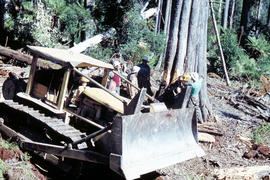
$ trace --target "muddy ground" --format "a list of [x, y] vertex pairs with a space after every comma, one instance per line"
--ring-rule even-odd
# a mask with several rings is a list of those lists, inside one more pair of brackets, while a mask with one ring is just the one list
[[[249, 176], [253, 178], [250, 178], [243, 176], [234, 176], [234, 173], [226, 173], [229, 169], [244, 168], [238, 171], [247, 172], [250, 167], [257, 169], [263, 165], [266, 169], [264, 169], [259, 178], [264, 178], [269, 179], [270, 169], [267, 165], [270, 165], [270, 156], [257, 156], [249, 159], [244, 157], [244, 154], [250, 150], [249, 145], [253, 143], [250, 138], [253, 129], [265, 121], [264, 120], [245, 113], [232, 106], [228, 100], [228, 97], [233, 95], [233, 92], [243, 90], [243, 86], [240, 83], [234, 82], [231, 88], [225, 88], [225, 82], [218, 78], [212, 78], [208, 77], [207, 81], [208, 85], [208, 92], [212, 108], [213, 116], [206, 122], [199, 126], [207, 126], [218, 131], [223, 135], [214, 135], [215, 142], [211, 143], [207, 142], [200, 142], [200, 146], [204, 149], [206, 155], [202, 157], [193, 159], [162, 169], [158, 170], [154, 173], [148, 175], [143, 179], [222, 179], [255, 179], [258, 177]], [[17, 72], [24, 74], [27, 68], [14, 67], [0, 63], [0, 88], [3, 82], [8, 75], [8, 72]], [[53, 179], [51, 176], [47, 179]]]

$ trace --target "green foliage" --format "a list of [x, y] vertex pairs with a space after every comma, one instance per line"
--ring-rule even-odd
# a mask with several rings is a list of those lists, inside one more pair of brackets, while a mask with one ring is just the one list
[[4, 175], [7, 169], [7, 167], [6, 163], [2, 160], [0, 158], [0, 179], [4, 179]]
[[0, 147], [2, 148], [6, 148], [10, 150], [19, 149], [18, 145], [15, 143], [14, 142], [10, 143], [7, 142], [3, 140], [1, 140], [0, 143]]
[[[76, 42], [76, 43], [80, 42], [81, 36], [81, 31], [88, 31], [89, 36], [92, 36], [94, 28], [94, 23], [91, 19], [90, 12], [86, 10], [83, 6], [76, 2], [69, 3], [65, 0], [54, 1], [50, 0], [46, 0], [42, 2], [38, 2], [36, 7], [33, 6], [33, 2], [24, 0], [21, 5], [22, 7], [20, 11], [14, 13], [14, 5], [10, 2], [10, 11], [8, 11], [5, 21], [5, 28], [7, 32], [11, 32], [11, 39], [19, 41], [25, 44], [32, 44], [49, 47], [61, 47], [65, 43]], [[25, 8], [28, 11], [24, 11]]]
[[[270, 66], [269, 58], [270, 58], [269, 54], [270, 50], [270, 44], [263, 36], [257, 39], [254, 37], [248, 37], [248, 42], [245, 49], [238, 45], [236, 33], [230, 30], [223, 30], [223, 34], [220, 37], [227, 68], [229, 70], [230, 76], [235, 78], [240, 79], [247, 81], [254, 86], [258, 86], [258, 82], [261, 75], [265, 75], [268, 73]], [[213, 35], [208, 39], [212, 40], [207, 44], [215, 48], [209, 48], [208, 54], [210, 63], [210, 70], [214, 71], [220, 75], [224, 74], [222, 64], [217, 46], [214, 46], [212, 43], [216, 40]]]
[[51, 47], [60, 46], [60, 44], [58, 44], [58, 39], [60, 38], [58, 29], [54, 28], [52, 30], [51, 25], [51, 21], [52, 17], [47, 9], [44, 8], [44, 4], [42, 3], [38, 3], [38, 10], [36, 14], [36, 17], [37, 21], [35, 21], [33, 26], [34, 28], [32, 32], [33, 37], [36, 45], [47, 47]]
[[265, 143], [270, 144], [270, 126], [268, 123], [267, 125], [263, 125], [255, 129], [254, 130], [253, 134], [252, 135], [254, 142], [258, 144], [261, 143]]
[[270, 57], [270, 44], [263, 35], [258, 38], [254, 37], [248, 37], [248, 40], [247, 47], [249, 51], [248, 51], [250, 56], [255, 58], [257, 59], [261, 57]]
[[123, 37], [119, 37], [120, 41], [120, 46], [119, 50], [123, 55], [126, 59], [128, 59], [132, 60], [136, 63], [138, 63], [138, 60], [141, 60], [142, 56], [146, 56], [150, 57], [150, 61], [149, 63], [150, 65], [154, 65], [157, 61], [159, 57], [159, 56], [165, 47], [165, 38], [163, 34], [155, 35], [155, 33], [150, 29], [149, 28], [149, 23], [145, 20], [141, 19], [141, 18], [136, 10], [137, 9], [133, 9], [126, 13], [126, 15], [124, 19], [122, 31], [121, 36]]
[[60, 21], [60, 23], [63, 29], [62, 34], [64, 39], [70, 39], [74, 38], [74, 43], [79, 43], [81, 38], [81, 31], [87, 31], [89, 34], [90, 32], [89, 36], [93, 36], [95, 28], [95, 26], [89, 11], [88, 11], [76, 3], [72, 3], [67, 6], [66, 7], [59, 15]]
[[[153, 28], [153, 21], [149, 20], [150, 21], [144, 20], [139, 16], [139, 11], [134, 8], [126, 12], [120, 11], [123, 13], [118, 15], [122, 17], [114, 17], [118, 19], [122, 18], [123, 19], [116, 24], [117, 33], [111, 40], [103, 43], [96, 48], [92, 48], [88, 50], [88, 54], [99, 59], [108, 60], [112, 57], [114, 53], [118, 53], [118, 52], [122, 54], [125, 60], [131, 60], [135, 64], [139, 63], [139, 60], [141, 60], [142, 56], [148, 56], [150, 60], [149, 65], [152, 66], [156, 63], [159, 57], [165, 46], [165, 38], [163, 34], [155, 35]], [[107, 19], [102, 19], [103, 25], [107, 23], [110, 24], [110, 21]], [[121, 8], [128, 9], [128, 8], [121, 7]], [[106, 12], [105, 10], [102, 11]]]

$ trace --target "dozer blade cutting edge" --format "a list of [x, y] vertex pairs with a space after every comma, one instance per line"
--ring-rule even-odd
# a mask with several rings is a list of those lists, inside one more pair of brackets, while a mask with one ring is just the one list
[[119, 117], [116, 119], [112, 129], [113, 135], [113, 140], [110, 142], [115, 142], [114, 147], [110, 156], [110, 168], [115, 171], [123, 175], [127, 179], [133, 179], [138, 178], [143, 174], [162, 168], [196, 157], [200, 157], [206, 154], [196, 142], [197, 136], [197, 125], [196, 120], [194, 117], [194, 109], [188, 108], [181, 109], [161, 112], [147, 113], [139, 113], [137, 114]]

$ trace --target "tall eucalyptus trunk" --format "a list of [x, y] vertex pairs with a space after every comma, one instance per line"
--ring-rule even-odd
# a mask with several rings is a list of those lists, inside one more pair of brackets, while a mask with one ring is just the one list
[[268, 13], [267, 22], [267, 26], [270, 30], [270, 4], [269, 2]]
[[258, 9], [257, 10], [256, 25], [256, 33], [255, 34], [258, 39], [259, 31], [259, 26], [258, 28], [261, 14], [261, 10], [262, 2], [263, 1], [259, 0]]
[[166, 51], [165, 57], [165, 61], [164, 72], [162, 80], [166, 82], [167, 86], [168, 85], [170, 81], [170, 77], [173, 64], [177, 50], [178, 37], [179, 25], [181, 12], [183, 0], [173, 0], [172, 3], [171, 20], [169, 34]]
[[228, 14], [229, 8], [230, 0], [225, 0], [225, 6], [223, 16], [223, 28], [226, 29], [227, 27]]
[[[164, 35], [165, 33], [166, 37], [165, 41], [167, 45], [168, 39], [168, 34], [170, 25], [171, 9], [172, 4], [172, 0], [168, 0], [164, 2], [165, 8], [166, 6], [165, 11], [166, 12], [161, 14], [161, 15], [165, 14], [164, 31]], [[159, 71], [161, 68], [162, 62], [164, 61], [164, 57], [166, 53], [167, 46], [166, 46], [164, 52], [160, 54], [159, 60], [155, 68], [155, 70]]]
[[235, 0], [232, 0], [232, 3], [230, 16], [230, 20], [229, 24], [230, 22], [229, 28], [232, 29], [233, 28], [233, 24], [234, 14], [236, 2]]
[[219, 0], [219, 4], [218, 9], [217, 19], [218, 23], [220, 23], [221, 25], [222, 19], [222, 8], [223, 0]]
[[[204, 77], [203, 85], [199, 95], [200, 99], [200, 107], [203, 117], [202, 121], [206, 121], [210, 107], [209, 100], [207, 94], [206, 78], [207, 66], [206, 61], [207, 34], [208, 12], [208, 0], [192, 0], [188, 1], [184, 0], [177, 0], [177, 6], [171, 6], [176, 8], [171, 11], [179, 11], [177, 12], [172, 12], [171, 17], [171, 24], [169, 34], [169, 38], [165, 60], [165, 64], [163, 78], [162, 78], [166, 83], [168, 85], [174, 82], [179, 76], [186, 72], [197, 72]], [[180, 22], [175, 22], [177, 20]]]

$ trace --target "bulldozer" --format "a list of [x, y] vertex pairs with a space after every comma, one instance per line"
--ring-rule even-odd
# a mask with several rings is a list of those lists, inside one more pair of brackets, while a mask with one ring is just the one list
[[[197, 131], [197, 124], [193, 108], [182, 107], [177, 109], [168, 109], [165, 104], [157, 101], [146, 93], [146, 88], [138, 89], [139, 93], [132, 99], [113, 93], [106, 88], [107, 76], [108, 72], [113, 70], [113, 65], [85, 55], [67, 50], [34, 46], [28, 46], [29, 50], [33, 55], [30, 72], [27, 81], [9, 77], [3, 85], [4, 100], [0, 101], [1, 115], [5, 121], [0, 121], [0, 130], [10, 136], [17, 137], [20, 147], [26, 150], [53, 155], [63, 161], [67, 159], [73, 159], [77, 161], [103, 164], [126, 179], [135, 179], [144, 174], [196, 157], [202, 157], [205, 153], [198, 144]], [[38, 67], [37, 63], [40, 58], [57, 65], [55, 69], [43, 69]], [[102, 72], [102, 76], [94, 75], [95, 70]], [[119, 75], [122, 81], [130, 83], [126, 78]], [[146, 106], [144, 101], [148, 98], [152, 101]], [[25, 134], [20, 129], [29, 129]]]

